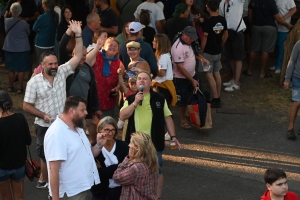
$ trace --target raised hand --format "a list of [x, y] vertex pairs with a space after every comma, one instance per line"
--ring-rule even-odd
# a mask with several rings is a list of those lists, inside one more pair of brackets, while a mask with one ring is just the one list
[[79, 21], [72, 20], [68, 23], [70, 24], [69, 27], [72, 31], [73, 32], [74, 32], [76, 36], [77, 33], [77, 35], [81, 34], [82, 30], [81, 29], [81, 22]]

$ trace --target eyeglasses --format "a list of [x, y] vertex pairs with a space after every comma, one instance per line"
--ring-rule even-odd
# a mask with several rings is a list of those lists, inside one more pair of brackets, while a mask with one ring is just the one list
[[111, 133], [115, 133], [116, 131], [116, 129], [104, 129], [104, 132], [109, 134], [111, 131]]
[[229, 12], [230, 4], [228, 4], [226, 11], [227, 12]]

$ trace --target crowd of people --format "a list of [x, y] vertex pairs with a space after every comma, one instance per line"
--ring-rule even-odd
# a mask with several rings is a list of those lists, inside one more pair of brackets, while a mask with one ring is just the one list
[[[222, 52], [226, 54], [229, 81], [223, 83], [226, 92], [233, 92], [240, 89], [240, 78], [244, 56], [249, 56], [248, 69], [242, 73], [252, 77], [252, 67], [256, 52], [262, 52], [260, 78], [268, 78], [273, 76], [266, 71], [269, 55], [278, 46], [278, 59], [275, 67], [270, 68], [280, 74], [283, 54], [283, 44], [291, 25], [291, 17], [296, 11], [294, 0], [277, 1], [267, 0], [215, 0], [203, 1], [199, 0], [165, 1], [145, 0], [147, 1], [100, 0], [88, 1], [81, 10], [68, 5], [68, 1], [50, 0], [10, 0], [7, 5], [4, 21], [6, 36], [3, 47], [5, 54], [1, 54], [5, 61], [5, 67], [9, 70], [7, 92], [14, 92], [14, 81], [18, 80], [17, 93], [22, 95], [25, 72], [29, 71], [31, 77], [26, 86], [23, 107], [24, 111], [36, 117], [34, 122], [37, 139], [37, 151], [41, 165], [41, 174], [36, 186], [40, 189], [49, 189], [49, 198], [54, 200], [63, 199], [86, 199], [90, 190], [94, 200], [111, 199], [160, 199], [163, 187], [162, 156], [166, 140], [170, 140], [181, 150], [181, 145], [177, 138], [170, 106], [179, 106], [180, 128], [187, 130], [193, 128], [186, 118], [188, 99], [195, 89], [203, 90], [197, 72], [205, 73], [213, 97], [207, 100], [213, 108], [221, 108], [221, 97], [222, 81], [220, 73]], [[24, 185], [25, 169], [23, 161], [26, 157], [26, 146], [31, 144], [28, 125], [23, 115], [11, 112], [12, 101], [8, 93], [0, 90], [1, 129], [5, 130], [4, 136], [0, 136], [1, 145], [0, 161], [0, 194], [4, 200], [18, 197], [23, 198], [24, 189], [17, 188], [18, 181]], [[284, 172], [277, 169], [268, 169], [265, 176], [267, 186], [270, 192], [266, 192], [265, 199], [283, 197], [287, 194], [286, 176]], [[24, 124], [24, 129], [15, 126], [14, 134], [22, 134], [26, 136], [18, 137], [20, 147], [17, 152], [9, 147], [8, 126], [17, 121]], [[293, 72], [295, 64], [289, 64], [288, 76], [284, 85], [288, 86], [293, 75], [293, 100], [300, 103], [296, 81], [300, 82]], [[288, 138], [294, 139], [293, 124], [289, 125]], [[122, 140], [116, 140], [118, 129], [123, 129]], [[283, 187], [286, 192], [271, 190], [279, 185]], [[86, 7], [88, 11], [82, 19], [82, 14]], [[10, 160], [18, 153], [17, 161]], [[119, 114], [117, 123], [115, 113]], [[4, 149], [10, 153], [4, 155]], [[12, 193], [9, 188], [11, 183]]]

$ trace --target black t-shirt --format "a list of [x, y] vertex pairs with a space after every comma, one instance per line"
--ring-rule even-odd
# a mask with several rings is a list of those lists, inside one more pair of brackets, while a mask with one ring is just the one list
[[278, 14], [278, 10], [276, 4], [277, 3], [273, 0], [251, 0], [248, 7], [250, 9], [253, 11], [253, 25], [260, 26], [267, 26], [267, 25], [276, 27], [275, 20], [273, 16], [273, 15]]
[[227, 23], [224, 17], [220, 16], [213, 16], [211, 17], [205, 21], [203, 28], [203, 32], [206, 33], [208, 33], [207, 41], [206, 45], [204, 49], [204, 52], [212, 55], [217, 55], [221, 53], [222, 51], [222, 38], [225, 30], [226, 32], [227, 28]]
[[193, 26], [192, 22], [189, 19], [185, 18], [170, 18], [172, 19], [168, 19], [165, 26], [165, 33], [169, 38], [172, 43], [176, 34], [179, 32], [183, 31], [185, 27], [189, 26]]
[[[119, 22], [118, 24], [118, 18], [116, 14], [111, 7], [108, 7], [108, 8], [102, 11], [99, 11], [99, 14], [101, 22], [101, 26], [105, 28], [110, 28], [114, 26], [118, 26]], [[107, 35], [110, 36], [115, 36], [113, 35]]]
[[144, 30], [143, 28], [143, 33], [144, 41], [148, 43], [152, 48], [152, 44], [154, 37], [155, 33], [156, 35], [155, 29], [149, 26], [145, 26]]

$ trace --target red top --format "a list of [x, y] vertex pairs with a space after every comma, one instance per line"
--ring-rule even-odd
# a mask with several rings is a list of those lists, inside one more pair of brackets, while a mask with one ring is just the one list
[[115, 61], [111, 61], [110, 66], [110, 75], [107, 77], [102, 75], [103, 70], [104, 66], [104, 59], [101, 54], [102, 53], [97, 53], [96, 56], [96, 61], [93, 67], [95, 75], [96, 84], [100, 106], [100, 109], [106, 111], [104, 110], [109, 110], [115, 107], [117, 94], [110, 97], [110, 93], [112, 89], [116, 87], [118, 84], [118, 75], [117, 71], [120, 66], [120, 62], [121, 62], [119, 59]]
[[[285, 196], [284, 199], [285, 200], [299, 200], [299, 199], [295, 193], [294, 192], [290, 192], [288, 191]], [[271, 200], [270, 193], [270, 192], [268, 189], [261, 198], [261, 200]]]

